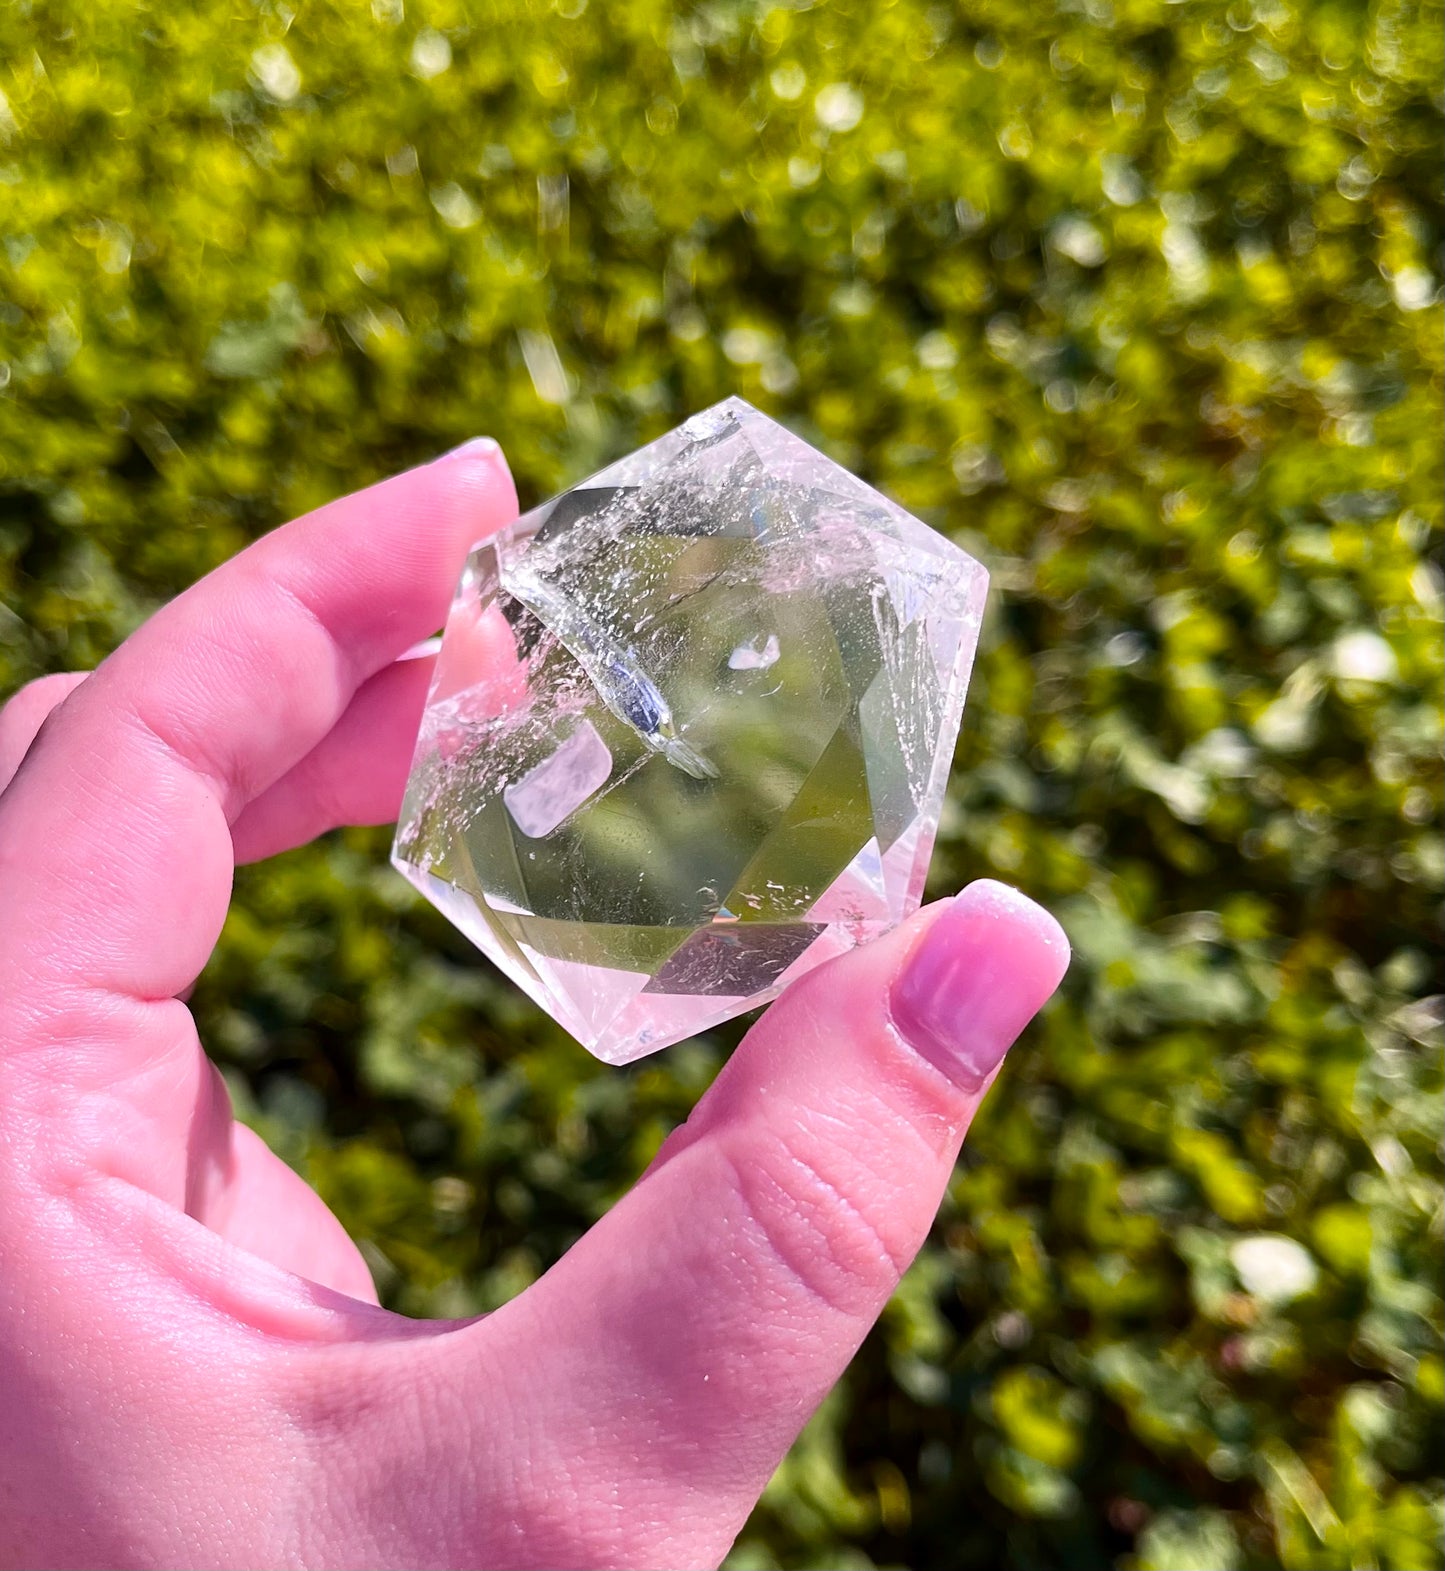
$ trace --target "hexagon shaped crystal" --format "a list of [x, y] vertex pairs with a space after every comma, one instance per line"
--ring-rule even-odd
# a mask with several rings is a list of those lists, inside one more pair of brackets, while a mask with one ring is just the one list
[[526, 515], [470, 553], [450, 614], [396, 836], [394, 864], [514, 981], [600, 1059], [623, 1064], [761, 1003], [821, 961], [887, 931], [919, 905], [985, 599], [985, 570], [950, 542], [741, 400], [731, 398]]

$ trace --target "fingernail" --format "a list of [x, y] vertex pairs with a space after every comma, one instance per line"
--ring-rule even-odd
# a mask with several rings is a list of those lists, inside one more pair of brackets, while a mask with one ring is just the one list
[[892, 988], [891, 1007], [895, 1027], [912, 1046], [958, 1084], [969, 1090], [978, 1088], [991, 1075], [1026, 1025], [1057, 987], [1069, 962], [1069, 944], [1056, 919], [1018, 891], [988, 879], [968, 886], [933, 923]]
[[501, 451], [498, 442], [487, 436], [479, 436], [470, 439], [439, 456], [433, 463], [442, 463], [461, 458], [477, 458], [499, 456]]

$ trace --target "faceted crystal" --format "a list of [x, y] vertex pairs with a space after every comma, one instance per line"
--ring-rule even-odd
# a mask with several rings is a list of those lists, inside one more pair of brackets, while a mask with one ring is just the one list
[[729, 399], [530, 513], [470, 553], [450, 614], [396, 836], [394, 864], [514, 981], [600, 1059], [623, 1064], [757, 1005], [824, 960], [887, 931], [919, 905], [985, 599], [985, 570], [951, 543], [741, 400]]

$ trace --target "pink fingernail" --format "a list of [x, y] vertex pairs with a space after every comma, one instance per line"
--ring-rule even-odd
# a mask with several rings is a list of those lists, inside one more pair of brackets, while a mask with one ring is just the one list
[[493, 439], [487, 436], [478, 436], [464, 442], [432, 461], [436, 463], [442, 463], [461, 458], [479, 458], [500, 455], [500, 445]]
[[892, 988], [891, 1008], [895, 1025], [906, 1040], [959, 1085], [971, 1090], [980, 1086], [995, 1069], [1025, 1026], [1057, 987], [1069, 964], [1069, 944], [1056, 919], [1018, 891], [988, 879], [968, 886], [933, 924]]

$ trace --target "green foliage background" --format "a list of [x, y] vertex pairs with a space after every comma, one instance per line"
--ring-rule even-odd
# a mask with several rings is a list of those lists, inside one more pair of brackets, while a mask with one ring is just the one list
[[[503, 440], [529, 503], [734, 390], [773, 412], [988, 560], [996, 586], [933, 876], [938, 893], [984, 873], [1015, 881], [1060, 912], [1078, 952], [1065, 992], [1016, 1052], [969, 1145], [930, 1243], [846, 1380], [790, 1456], [733, 1555], [740, 1567], [1432, 1567], [1442, 1563], [1441, 1042], [1441, 602], [1441, 11], [1437, 0], [1068, 0], [588, 1], [343, 0], [9, 0], [0, 25], [0, 693], [43, 671], [95, 663], [153, 606], [284, 518], [485, 430]], [[388, 1302], [412, 1314], [465, 1314], [517, 1292], [613, 1201], [708, 1082], [735, 1036], [724, 1030], [625, 1072], [600, 1068], [531, 1009], [383, 867], [384, 835], [350, 833], [241, 875], [233, 918], [195, 1006], [242, 1110], [313, 1179], [367, 1249]]]

